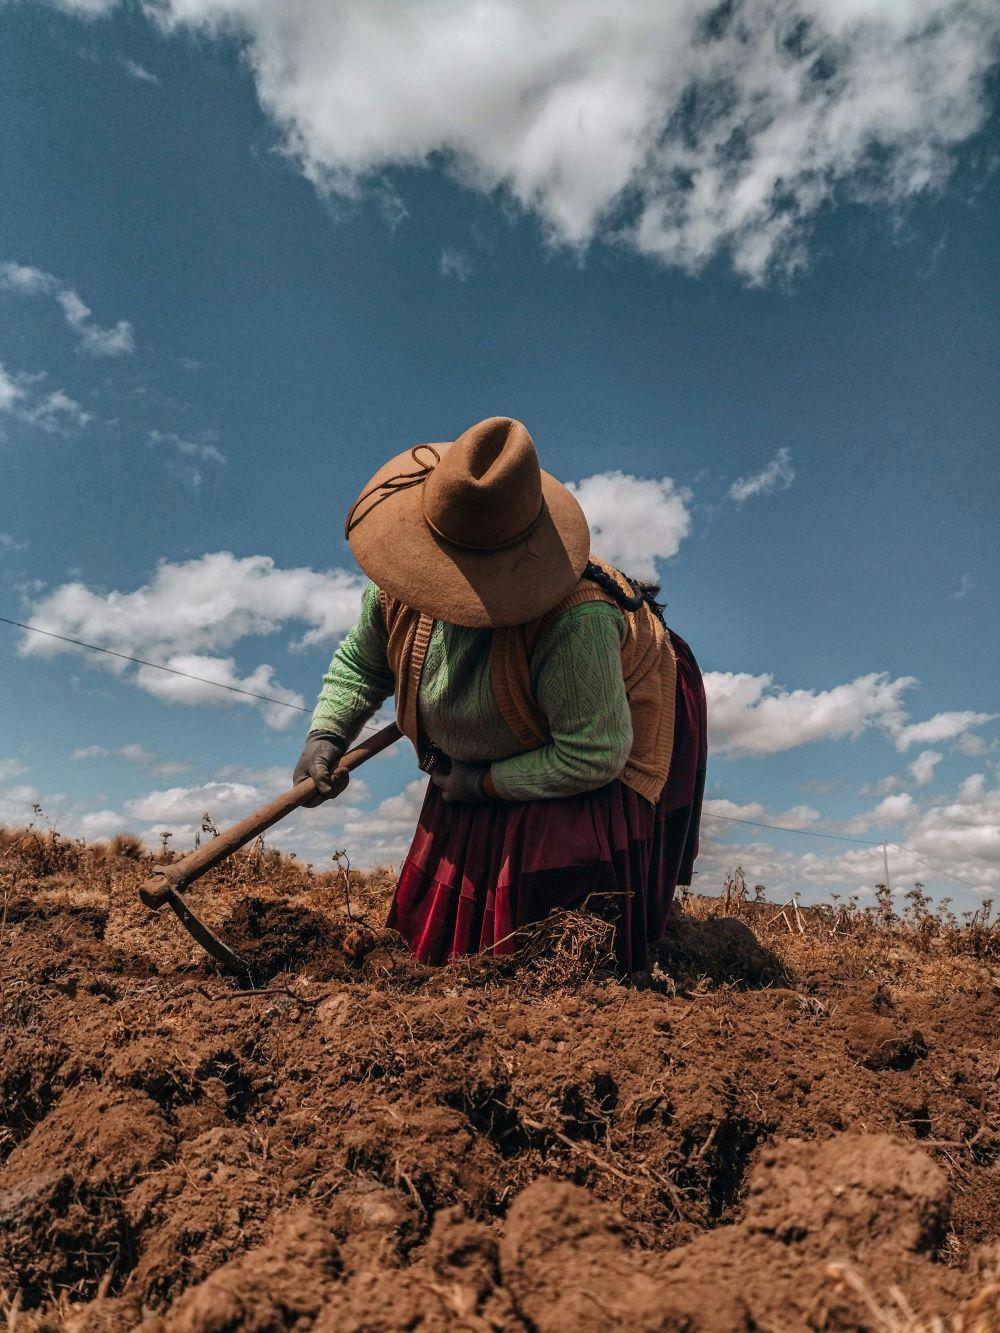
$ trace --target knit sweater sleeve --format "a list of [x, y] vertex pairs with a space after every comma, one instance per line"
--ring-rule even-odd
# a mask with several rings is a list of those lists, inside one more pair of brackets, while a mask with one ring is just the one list
[[369, 581], [363, 593], [361, 614], [357, 622], [337, 648], [326, 673], [310, 725], [310, 731], [331, 731], [348, 743], [353, 740], [363, 725], [394, 690], [395, 679], [387, 659], [387, 633], [377, 586]]
[[531, 661], [533, 693], [547, 720], [551, 742], [532, 751], [493, 763], [489, 772], [498, 795], [505, 800], [525, 801], [571, 795], [595, 789], [615, 779], [626, 765], [632, 744], [632, 723], [621, 667], [621, 637], [625, 623], [621, 612], [605, 602], [589, 602], [564, 612], [538, 643]]

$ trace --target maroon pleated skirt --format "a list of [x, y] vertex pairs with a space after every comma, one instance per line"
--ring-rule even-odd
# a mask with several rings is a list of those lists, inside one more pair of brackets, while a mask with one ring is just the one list
[[687, 644], [671, 631], [678, 667], [674, 745], [668, 782], [655, 806], [619, 780], [597, 790], [574, 796], [526, 802], [445, 803], [436, 787], [429, 783], [415, 835], [403, 865], [387, 924], [402, 933], [418, 960], [434, 964], [477, 952], [510, 953], [516, 949], [515, 931], [558, 907], [576, 907], [598, 895], [602, 913], [615, 921], [618, 962], [623, 971], [638, 971], [648, 966], [647, 946], [662, 937], [677, 884], [689, 884], [697, 851], [706, 762], [706, 706], [701, 674]]

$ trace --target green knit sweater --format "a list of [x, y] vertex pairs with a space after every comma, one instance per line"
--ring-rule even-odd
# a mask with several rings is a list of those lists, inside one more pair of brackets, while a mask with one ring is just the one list
[[[489, 764], [494, 787], [504, 800], [523, 801], [568, 795], [598, 788], [621, 774], [632, 747], [632, 723], [621, 670], [622, 613], [608, 603], [597, 601], [574, 607], [560, 615], [536, 645], [530, 664], [533, 693], [547, 721], [552, 741], [526, 754], [500, 715], [489, 680], [492, 631], [434, 622], [417, 696], [420, 727], [428, 739], [452, 759]], [[387, 659], [387, 634], [377, 587], [370, 582], [364, 591], [360, 619], [334, 653], [311, 722], [310, 731], [330, 730], [349, 743], [386, 698], [394, 693], [395, 680]]]

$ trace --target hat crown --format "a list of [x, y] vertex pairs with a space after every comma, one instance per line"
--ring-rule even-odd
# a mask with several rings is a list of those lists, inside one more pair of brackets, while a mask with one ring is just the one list
[[436, 535], [461, 547], [485, 550], [500, 549], [526, 536], [540, 518], [543, 507], [541, 472], [536, 451], [530, 434], [521, 422], [504, 416], [483, 420], [463, 433], [448, 450], [426, 480], [423, 497], [423, 515]]

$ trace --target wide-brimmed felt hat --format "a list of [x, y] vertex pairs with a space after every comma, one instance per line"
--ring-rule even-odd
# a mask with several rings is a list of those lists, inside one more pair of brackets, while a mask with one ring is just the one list
[[383, 591], [433, 618], [468, 627], [504, 627], [534, 619], [552, 608], [575, 587], [589, 559], [590, 541], [588, 523], [576, 499], [563, 484], [540, 468], [534, 444], [524, 424], [508, 417], [493, 417], [475, 424], [452, 442], [417, 445], [389, 460], [370, 480], [347, 515], [346, 535], [360, 567]]

